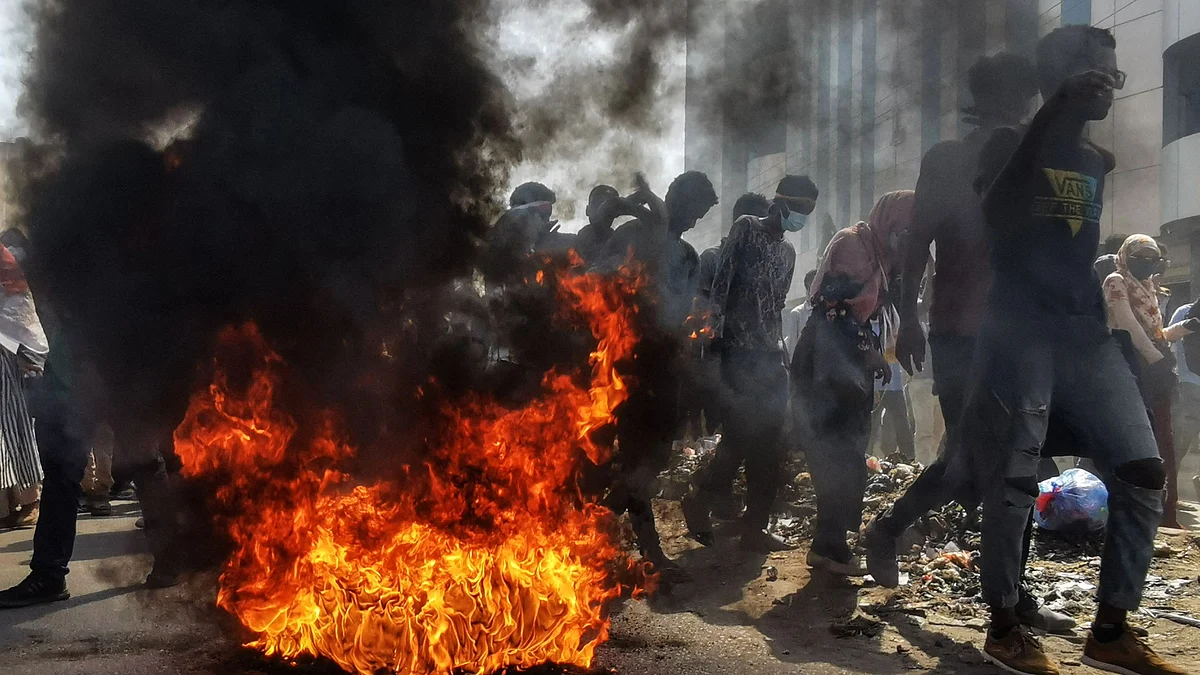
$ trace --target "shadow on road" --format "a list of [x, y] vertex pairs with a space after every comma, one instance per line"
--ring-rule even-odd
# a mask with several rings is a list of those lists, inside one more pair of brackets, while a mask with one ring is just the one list
[[[76, 562], [102, 559], [119, 556], [140, 554], [148, 551], [145, 538], [140, 531], [112, 531], [108, 532], [81, 533], [76, 536], [72, 561]], [[0, 547], [0, 554], [27, 552], [31, 553], [33, 548], [32, 536]]]

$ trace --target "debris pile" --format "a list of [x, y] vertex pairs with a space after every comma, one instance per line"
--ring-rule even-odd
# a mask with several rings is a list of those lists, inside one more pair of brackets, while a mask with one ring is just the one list
[[[965, 509], [955, 502], [922, 516], [901, 538], [899, 548], [902, 587], [882, 602], [859, 608], [874, 616], [902, 613], [918, 624], [970, 626], [981, 629], [986, 626], [987, 610], [979, 599], [980, 508]], [[1057, 532], [1035, 527], [1025, 586], [1046, 607], [1072, 616], [1085, 626], [1096, 609], [1095, 591], [1105, 531], [1080, 529]], [[806, 544], [813, 537], [817, 503], [810, 476], [802, 457], [790, 460], [787, 471], [795, 478], [782, 489], [770, 530], [793, 544]], [[1161, 540], [1156, 543], [1156, 559], [1145, 592], [1146, 617], [1158, 616], [1184, 623], [1191, 618], [1173, 611], [1172, 600], [1181, 594], [1200, 595], [1200, 585], [1195, 578], [1178, 578], [1167, 570], [1171, 562], [1190, 555], [1193, 547]], [[886, 458], [867, 458], [869, 476], [864, 505], [864, 524], [883, 512], [911, 486], [924, 467], [896, 454]], [[672, 466], [662, 474], [661, 498], [678, 499], [687, 493], [693, 474], [709, 464], [720, 442], [720, 435], [678, 442]], [[839, 636], [869, 633], [854, 624], [834, 629]], [[740, 476], [735, 485], [735, 500], [744, 496], [745, 482]]]

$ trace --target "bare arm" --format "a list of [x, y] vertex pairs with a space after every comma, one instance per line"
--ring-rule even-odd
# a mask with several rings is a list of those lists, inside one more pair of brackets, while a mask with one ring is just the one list
[[923, 159], [915, 193], [915, 213], [913, 223], [909, 231], [902, 271], [901, 301], [898, 310], [902, 322], [918, 320], [918, 305], [922, 280], [930, 257], [929, 251], [942, 218], [945, 205], [944, 192], [948, 180], [954, 177], [945, 176], [943, 166], [948, 159], [944, 149], [935, 146]]

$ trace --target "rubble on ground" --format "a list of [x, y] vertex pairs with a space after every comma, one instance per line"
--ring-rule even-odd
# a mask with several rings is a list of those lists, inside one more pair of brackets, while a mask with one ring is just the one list
[[[981, 544], [978, 509], [970, 514], [954, 502], [923, 517], [901, 537], [900, 560], [902, 587], [882, 602], [861, 607], [861, 611], [874, 616], [903, 613], [915, 624], [966, 626], [984, 629], [988, 610], [979, 600], [980, 590], [978, 559]], [[1096, 609], [1095, 592], [1104, 538], [1103, 531], [1066, 533], [1052, 532], [1035, 527], [1026, 577], [1027, 586], [1044, 606], [1071, 616], [1085, 626]], [[790, 459], [787, 474], [795, 477], [782, 489], [771, 531], [796, 545], [811, 541], [815, 526], [816, 502], [810, 475], [803, 459]], [[1174, 578], [1154, 573], [1174, 559], [1197, 554], [1190, 538], [1187, 545], [1161, 540], [1156, 542], [1155, 559], [1144, 595], [1145, 619], [1156, 613], [1184, 625], [1189, 616], [1172, 613], [1172, 600], [1182, 593], [1200, 596], [1200, 581], [1195, 578]], [[869, 476], [864, 503], [864, 525], [880, 514], [911, 486], [924, 467], [900, 455], [882, 459], [868, 458]], [[710, 461], [720, 441], [719, 435], [678, 443], [671, 467], [662, 474], [661, 498], [678, 499], [687, 493], [692, 475]], [[858, 633], [868, 622], [858, 613], [859, 621], [832, 629], [843, 636]], [[744, 494], [744, 478], [735, 482], [735, 494]]]

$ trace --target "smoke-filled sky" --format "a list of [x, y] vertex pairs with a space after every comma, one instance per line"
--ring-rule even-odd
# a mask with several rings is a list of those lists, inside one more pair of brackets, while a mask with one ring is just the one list
[[8, 136], [18, 133], [20, 128], [17, 122], [15, 108], [20, 89], [19, 79], [23, 63], [24, 53], [27, 43], [20, 29], [21, 21], [20, 0], [0, 0], [0, 134]]
[[[663, 78], [656, 90], [655, 112], [661, 128], [629, 134], [616, 129], [599, 139], [588, 140], [586, 154], [569, 144], [549, 148], [545, 160], [527, 162], [513, 171], [512, 186], [531, 179], [544, 182], [559, 193], [559, 215], [567, 231], [583, 225], [582, 207], [576, 208], [572, 201], [586, 199], [587, 191], [597, 182], [610, 182], [625, 192], [633, 171], [643, 170], [656, 190], [663, 193], [672, 178], [683, 170], [683, 104], [684, 46], [681, 39], [667, 40], [661, 49]], [[498, 0], [495, 4], [500, 11], [492, 35], [494, 65], [519, 101], [554, 96], [574, 71], [582, 81], [589, 69], [613, 61], [621, 47], [619, 30], [587, 24], [588, 8], [586, 0], [526, 3], [521, 0]], [[21, 135], [27, 128], [15, 114], [29, 42], [21, 0], [0, 0], [0, 138]], [[564, 117], [585, 115], [583, 110], [562, 110]]]
[[[539, 180], [558, 192], [560, 217], [568, 230], [583, 224], [581, 210], [588, 190], [597, 183], [610, 183], [623, 192], [632, 187], [630, 181], [633, 171], [643, 170], [655, 191], [664, 192], [672, 177], [683, 171], [684, 67], [684, 45], [681, 37], [667, 37], [658, 49], [663, 77], [656, 88], [652, 115], [659, 128], [631, 131], [613, 123], [599, 138], [587, 138], [580, 146], [572, 142], [570, 131], [562, 141], [550, 144], [543, 160], [526, 162], [513, 173], [514, 185], [529, 180]], [[568, 0], [531, 7], [514, 0], [499, 3], [506, 8], [494, 31], [496, 67], [518, 100], [561, 100], [566, 105], [585, 102], [589, 85], [604, 67], [623, 57], [622, 30], [589, 22], [589, 3], [584, 0]], [[580, 136], [591, 136], [598, 130], [586, 118], [599, 116], [598, 112], [569, 107], [561, 111], [567, 125], [580, 124]], [[572, 199], [581, 200], [571, 223]], [[596, 100], [602, 98], [599, 84], [595, 85]], [[566, 89], [580, 89], [576, 95]]]

